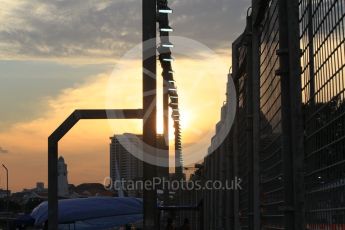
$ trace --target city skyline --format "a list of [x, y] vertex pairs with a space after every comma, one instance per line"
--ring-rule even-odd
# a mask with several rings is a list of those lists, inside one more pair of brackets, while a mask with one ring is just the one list
[[310, 0], [75, 0], [42, 1], [38, 0], [0, 0], [0, 106], [0, 229], [118, 229], [182, 229], [195, 230], [218, 229], [236, 230], [283, 229], [287, 230], [324, 229], [345, 229], [345, 0], [314, 1]]
[[[140, 20], [136, 18], [125, 28], [118, 24], [114, 25], [114, 30], [125, 30], [129, 35], [114, 37], [114, 44], [122, 47], [118, 53], [108, 53], [117, 49], [112, 46], [102, 46], [102, 43], [97, 43], [98, 47], [91, 48], [84, 52], [78, 52], [74, 45], [87, 46], [89, 43], [73, 32], [65, 28], [66, 22], [54, 21], [57, 16], [67, 15], [66, 20], [74, 25], [78, 24], [77, 18], [69, 14], [68, 7], [58, 3], [40, 4], [27, 1], [19, 3], [3, 0], [7, 7], [0, 14], [0, 20], [6, 21], [0, 29], [1, 77], [0, 104], [3, 109], [0, 125], [0, 144], [1, 150], [0, 161], [6, 163], [10, 169], [10, 189], [17, 192], [26, 187], [31, 187], [37, 181], [47, 182], [47, 147], [46, 140], [50, 133], [76, 108], [141, 108], [140, 96], [132, 98], [141, 88], [140, 62], [139, 58], [127, 63], [131, 68], [116, 77], [118, 91], [114, 93], [114, 98], [126, 96], [109, 104], [106, 90], [114, 68], [121, 62], [120, 57], [141, 40], [140, 35], [136, 34]], [[187, 55], [176, 55], [176, 62], [174, 63], [181, 101], [183, 140], [184, 147], [191, 145], [208, 131], [206, 137], [211, 137], [220, 115], [219, 109], [225, 99], [225, 86], [228, 70], [207, 54], [191, 53]], [[243, 19], [245, 15], [243, 10], [250, 2], [239, 3], [235, 1], [217, 1], [217, 6], [208, 2], [194, 5], [183, 1], [177, 1], [174, 4], [176, 19], [172, 19], [172, 24], [178, 25], [175, 35], [189, 37], [209, 46], [228, 67], [231, 60], [230, 41], [242, 32]], [[141, 121], [81, 121], [61, 143], [61, 153], [69, 163], [71, 174], [70, 183], [79, 184], [83, 182], [101, 182], [108, 173], [107, 142], [109, 136], [125, 132], [141, 133]], [[91, 0], [89, 5], [79, 8], [83, 1], [77, 1], [69, 7], [80, 9], [74, 12], [86, 20], [91, 20], [86, 13], [89, 7], [96, 17], [103, 18], [111, 10], [117, 11], [121, 6], [120, 2], [105, 1], [101, 3]], [[219, 23], [219, 27], [212, 30], [223, 32], [222, 25], [228, 25], [228, 21], [232, 21], [234, 29], [225, 36], [210, 37], [209, 32], [201, 27], [197, 34], [188, 33], [188, 24], [200, 19], [200, 23]], [[188, 7], [194, 10], [214, 9], [217, 16], [213, 19], [198, 14], [190, 22], [184, 18]], [[45, 39], [52, 24], [61, 29], [56, 36], [56, 45]], [[90, 41], [102, 38], [102, 33], [92, 36], [93, 31], [78, 25], [81, 33], [90, 32]], [[200, 154], [206, 154], [210, 140], [203, 142]], [[200, 110], [206, 105], [209, 112], [200, 117]], [[99, 22], [92, 21], [89, 26], [96, 31]], [[32, 7], [34, 11], [19, 15], [28, 6]], [[0, 173], [0, 187], [4, 186], [4, 173]], [[134, 2], [123, 3], [123, 7], [133, 6]], [[214, 86], [214, 77], [218, 80], [221, 87]], [[37, 41], [30, 39], [31, 34], [36, 33]], [[10, 39], [11, 34], [22, 34], [14, 39]], [[131, 14], [140, 9], [140, 5], [132, 9]], [[191, 86], [197, 83], [197, 88], [191, 92]], [[43, 14], [47, 20], [39, 21]], [[70, 48], [61, 49], [63, 43]], [[27, 41], [17, 39], [27, 36]], [[21, 26], [23, 23], [27, 25], [24, 31]], [[88, 172], [85, 168], [92, 168], [93, 172]], [[213, 99], [209, 102], [209, 95], [213, 95]], [[104, 29], [109, 28], [106, 20]], [[80, 155], [85, 161], [79, 162]], [[66, 53], [68, 49], [72, 50], [70, 54]], [[227, 10], [234, 12], [233, 16]], [[127, 36], [133, 37], [128, 41]], [[36, 28], [43, 28], [39, 32]], [[103, 38], [108, 39], [106, 33]], [[26, 171], [33, 172], [27, 175]], [[15, 44], [21, 44], [16, 48]], [[157, 130], [161, 132], [161, 127]]]

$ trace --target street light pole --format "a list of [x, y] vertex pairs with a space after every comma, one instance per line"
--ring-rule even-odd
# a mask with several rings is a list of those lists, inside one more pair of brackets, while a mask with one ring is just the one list
[[[153, 180], [157, 175], [157, 168], [155, 165], [156, 162], [148, 162], [149, 159], [145, 159], [145, 155], [150, 155], [156, 157], [156, 152], [152, 152], [156, 147], [156, 140], [157, 136], [156, 127], [156, 114], [157, 110], [156, 108], [157, 92], [156, 69], [156, 24], [157, 20], [156, 15], [157, 14], [156, 7], [156, 0], [142, 0], [143, 34], [143, 63], [142, 61], [143, 71], [143, 135], [144, 149], [143, 177], [145, 183]], [[144, 189], [143, 200], [144, 205], [143, 209], [144, 219], [144, 230], [158, 230], [158, 225], [157, 194], [155, 189]], [[144, 146], [149, 146], [148, 148]]]
[[3, 163], [2, 165], [6, 172], [6, 183], [7, 199], [7, 204], [6, 202], [7, 208], [6, 206], [8, 212], [9, 210], [9, 182], [8, 169]]

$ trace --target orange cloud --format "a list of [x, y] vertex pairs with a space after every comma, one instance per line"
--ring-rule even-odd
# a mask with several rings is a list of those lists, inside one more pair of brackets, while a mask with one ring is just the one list
[[[129, 68], [120, 68], [121, 72], [115, 71], [111, 74], [101, 74], [92, 78], [83, 84], [63, 91], [57, 97], [44, 99], [45, 108], [43, 108], [40, 116], [30, 121], [13, 124], [11, 128], [0, 133], [0, 143], [10, 149], [12, 153], [1, 155], [1, 161], [7, 164], [10, 171], [10, 189], [17, 191], [25, 187], [33, 187], [36, 181], [47, 181], [47, 138], [70, 113], [75, 109], [106, 108], [141, 108], [141, 61], [131, 60], [124, 64]], [[176, 71], [176, 80], [180, 96], [181, 110], [182, 136], [183, 140], [188, 146], [201, 140], [197, 147], [191, 149], [199, 151], [200, 159], [206, 152], [214, 131], [214, 127], [220, 117], [220, 108], [225, 97], [225, 85], [227, 77], [227, 66], [218, 62], [227, 58], [223, 56], [217, 58], [211, 57], [204, 57], [200, 60], [182, 59], [173, 64]], [[68, 166], [70, 183], [95, 182], [102, 182], [103, 178], [109, 175], [109, 137], [116, 133], [130, 132], [135, 133], [141, 133], [142, 122], [138, 120], [130, 121], [118, 120], [120, 121], [82, 121], [73, 128], [59, 144], [59, 153], [64, 156]], [[162, 102], [158, 97], [158, 103]], [[187, 150], [184, 154], [190, 154]]]

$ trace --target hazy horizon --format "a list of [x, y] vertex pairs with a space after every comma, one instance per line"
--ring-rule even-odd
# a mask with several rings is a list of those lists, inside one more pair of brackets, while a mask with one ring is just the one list
[[[0, 0], [3, 7], [0, 11], [0, 66], [1, 70], [0, 105], [2, 109], [0, 124], [0, 163], [6, 164], [10, 173], [10, 190], [15, 191], [35, 187], [36, 182], [44, 182], [47, 186], [47, 138], [74, 109], [141, 108], [141, 63], [139, 59], [128, 60], [121, 57], [141, 42], [141, 1], [133, 0], [97, 0], [53, 1], [25, 0], [20, 2], [9, 0]], [[251, 1], [219, 0], [176, 0], [170, 4], [175, 13], [169, 17], [174, 31], [171, 35], [192, 39], [208, 47], [216, 53], [219, 60], [206, 53], [173, 54], [176, 60], [173, 64], [181, 105], [182, 140], [184, 148], [200, 140], [200, 136], [207, 136], [208, 140], [201, 144], [200, 155], [205, 154], [210, 143], [209, 132], [214, 132], [216, 123], [220, 118], [220, 109], [225, 98], [227, 74], [231, 65], [231, 43], [243, 30], [245, 23], [245, 12]], [[80, 121], [60, 143], [59, 150], [68, 165], [69, 183], [76, 184], [91, 182], [100, 183], [109, 175], [109, 137], [124, 132], [141, 133], [141, 121]], [[5, 173], [0, 170], [0, 189], [5, 187]], [[158, 62], [157, 74], [160, 80], [160, 67]], [[158, 123], [158, 131], [161, 132], [161, 127]], [[160, 105], [157, 110], [161, 112]], [[119, 65], [122, 69], [118, 71]]]

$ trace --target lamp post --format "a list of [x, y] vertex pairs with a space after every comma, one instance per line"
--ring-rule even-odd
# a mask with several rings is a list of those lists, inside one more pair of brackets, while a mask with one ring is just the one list
[[6, 172], [6, 186], [7, 196], [7, 200], [6, 204], [7, 208], [6, 206], [7, 211], [9, 211], [9, 189], [8, 184], [9, 184], [8, 180], [9, 181], [8, 173], [8, 169], [3, 163], [2, 165]]

